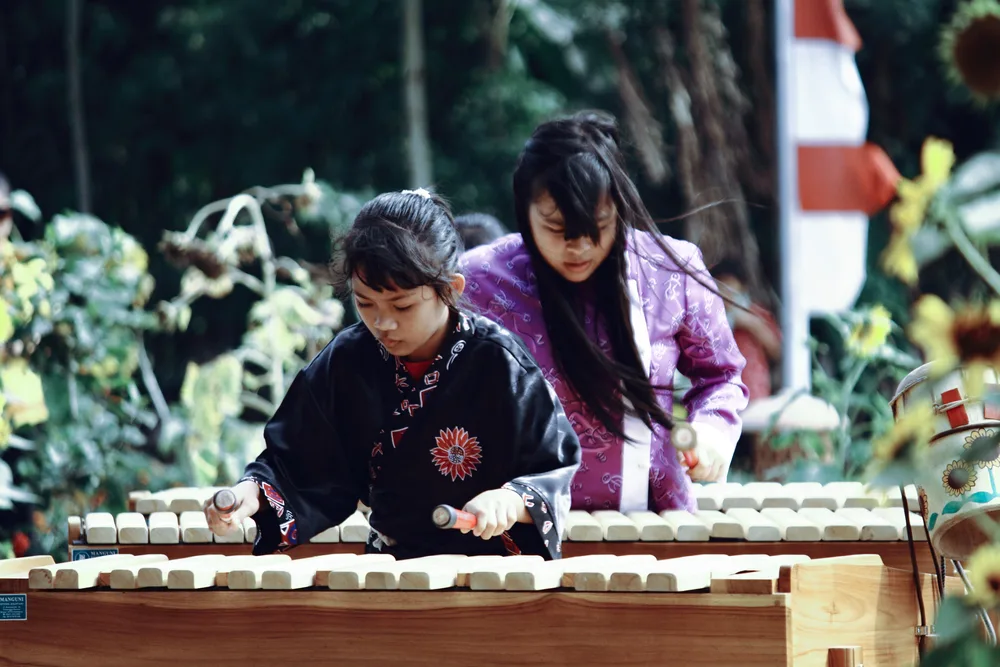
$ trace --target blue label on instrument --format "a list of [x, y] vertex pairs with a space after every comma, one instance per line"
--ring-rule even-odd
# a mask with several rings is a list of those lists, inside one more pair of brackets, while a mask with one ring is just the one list
[[112, 555], [117, 555], [120, 551], [116, 548], [97, 548], [93, 549], [87, 548], [74, 548], [72, 552], [72, 560], [75, 561], [88, 559]]
[[27, 621], [27, 598], [26, 594], [0, 594], [0, 621]]

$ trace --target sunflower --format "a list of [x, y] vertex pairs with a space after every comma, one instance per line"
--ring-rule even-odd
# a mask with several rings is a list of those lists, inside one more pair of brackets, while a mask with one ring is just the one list
[[[981, 457], [977, 462], [979, 466], [984, 469], [989, 468], [1000, 468], [1000, 443], [996, 439], [996, 433], [993, 429], [983, 428], [972, 431], [965, 439], [964, 449], [968, 450], [974, 448], [989, 447], [984, 453], [987, 455]], [[992, 442], [980, 442], [987, 438]]]
[[947, 466], [942, 477], [943, 487], [948, 494], [957, 497], [969, 492], [974, 487], [977, 480], [977, 472], [967, 462], [960, 460], [955, 460]]
[[917, 302], [914, 308], [915, 317], [909, 332], [912, 339], [925, 353], [929, 361], [936, 362], [936, 376], [960, 366], [968, 367], [967, 388], [970, 395], [977, 396], [981, 394], [984, 370], [988, 368], [1000, 368], [1000, 301], [995, 300], [987, 305], [968, 305], [960, 307], [954, 311], [939, 297], [932, 295], [924, 295]]
[[976, 550], [968, 560], [967, 567], [972, 590], [969, 594], [970, 599], [987, 608], [992, 608], [1000, 605], [1000, 545], [990, 544], [983, 546]]
[[932, 406], [926, 402], [907, 407], [906, 412], [899, 418], [891, 429], [880, 438], [873, 442], [873, 454], [875, 458], [885, 462], [897, 460], [916, 449], [926, 447], [935, 432]]
[[939, 54], [946, 66], [948, 78], [955, 84], [964, 85], [971, 93], [976, 102], [985, 103], [1000, 96], [1000, 42], [1000, 3], [995, 0], [973, 0], [962, 5], [956, 12], [948, 26], [944, 29], [939, 47]]
[[870, 358], [880, 347], [885, 344], [892, 327], [892, 320], [889, 311], [881, 305], [875, 305], [865, 314], [864, 319], [853, 327], [847, 341], [847, 347], [855, 355], [862, 358]]

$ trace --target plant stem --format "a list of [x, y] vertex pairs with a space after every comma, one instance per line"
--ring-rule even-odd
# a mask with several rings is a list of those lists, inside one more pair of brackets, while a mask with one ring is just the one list
[[275, 405], [270, 401], [250, 392], [243, 392], [240, 397], [241, 402], [244, 406], [260, 412], [264, 414], [269, 418], [273, 415], [276, 410]]
[[949, 213], [942, 216], [944, 227], [954, 242], [956, 247], [970, 266], [989, 286], [1000, 297], [1000, 275], [992, 267], [989, 262], [975, 247], [966, 234], [957, 215]]
[[160, 423], [165, 423], [169, 416], [169, 408], [165, 400], [157, 380], [151, 363], [146, 350], [141, 332], [138, 336], [139, 364], [140, 371], [142, 378], [158, 416]]
[[850, 440], [849, 432], [850, 424], [848, 413], [851, 398], [854, 390], [869, 362], [867, 358], [859, 358], [848, 374], [842, 387], [840, 399], [840, 408], [841, 422], [839, 430], [838, 445], [841, 471], [846, 468], [847, 451], [849, 446]]

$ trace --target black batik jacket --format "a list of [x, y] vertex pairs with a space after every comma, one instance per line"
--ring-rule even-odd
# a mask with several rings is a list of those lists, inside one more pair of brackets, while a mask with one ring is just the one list
[[[288, 549], [345, 520], [356, 510], [359, 499], [371, 508], [368, 551], [394, 554], [398, 559], [437, 554], [537, 554], [550, 559], [561, 557], [561, 535], [570, 505], [570, 482], [580, 462], [580, 444], [552, 388], [519, 340], [489, 320], [461, 313], [452, 319], [454, 328], [423, 377], [415, 381], [360, 323], [345, 329], [298, 374], [265, 431], [266, 450], [247, 467], [245, 477], [258, 483], [266, 502], [253, 518], [259, 527], [253, 550], [256, 555]], [[432, 510], [441, 503], [460, 508], [479, 493], [504, 486], [522, 494], [534, 524], [517, 524], [502, 536], [488, 541], [456, 530], [441, 530], [432, 523]]]

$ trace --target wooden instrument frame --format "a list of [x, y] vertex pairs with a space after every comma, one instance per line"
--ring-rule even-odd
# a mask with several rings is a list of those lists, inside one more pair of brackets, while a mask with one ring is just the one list
[[[867, 562], [866, 557], [820, 560], [782, 568], [778, 579], [748, 578], [724, 593], [584, 593], [572, 591], [488, 592], [453, 589], [426, 592], [301, 590], [288, 592], [207, 589], [202, 591], [28, 591], [27, 621], [10, 624], [0, 641], [0, 664], [46, 667], [194, 665], [309, 664], [321, 658], [326, 665], [505, 665], [521, 661], [537, 666], [643, 666], [668, 662], [689, 667], [826, 667], [829, 648], [846, 645], [862, 647], [865, 667], [904, 667], [917, 664], [916, 627], [918, 616], [912, 573]], [[938, 602], [931, 576], [922, 575], [927, 614], [933, 619]], [[949, 577], [948, 586], [960, 589], [960, 583]]]

